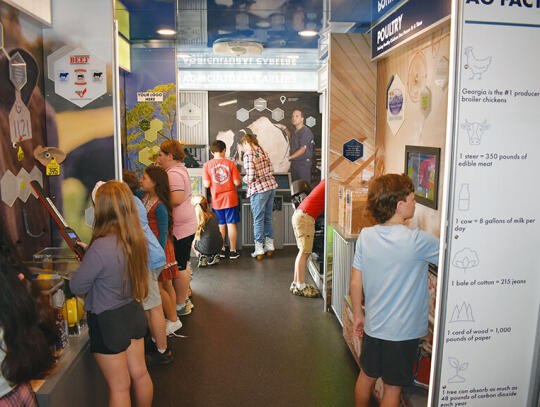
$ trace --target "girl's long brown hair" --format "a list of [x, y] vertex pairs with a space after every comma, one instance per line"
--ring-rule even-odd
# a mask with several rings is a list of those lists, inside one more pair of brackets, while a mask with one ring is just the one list
[[139, 220], [138, 211], [134, 201], [133, 195], [127, 184], [117, 181], [108, 181], [97, 190], [95, 206], [95, 224], [90, 245], [98, 238], [114, 234], [117, 239], [117, 245], [121, 246], [124, 256], [126, 268], [124, 276], [124, 281], [129, 277], [132, 297], [139, 302], [148, 296], [148, 266], [147, 262], [148, 250], [146, 238]]
[[200, 239], [201, 233], [211, 217], [213, 216], [213, 212], [211, 211], [207, 200], [204, 196], [200, 195], [195, 195], [192, 199], [195, 209], [196, 216], [198, 223], [197, 230], [195, 236], [196, 239]]
[[268, 158], [268, 156], [258, 142], [257, 136], [255, 135], [250, 134], [246, 134], [242, 137], [241, 141], [242, 145], [245, 141], [246, 142], [252, 147], [255, 152], [260, 152], [266, 158]]
[[168, 176], [166, 172], [163, 168], [156, 166], [147, 166], [144, 171], [147, 175], [155, 184], [154, 190], [159, 200], [161, 200], [165, 206], [167, 210], [168, 216], [168, 229], [169, 235], [172, 235], [173, 223], [172, 206], [170, 200], [170, 188]]

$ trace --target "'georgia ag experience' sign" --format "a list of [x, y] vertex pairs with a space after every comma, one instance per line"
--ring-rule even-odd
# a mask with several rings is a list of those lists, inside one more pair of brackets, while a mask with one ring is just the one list
[[[383, 20], [371, 31], [372, 47], [372, 58], [376, 58], [433, 24], [449, 16], [451, 3], [450, 0], [410, 0], [389, 16]], [[383, 0], [387, 3], [391, 0]]]

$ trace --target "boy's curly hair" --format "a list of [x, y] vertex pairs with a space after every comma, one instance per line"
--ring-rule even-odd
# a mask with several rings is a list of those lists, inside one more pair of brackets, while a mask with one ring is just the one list
[[410, 193], [414, 191], [414, 185], [411, 179], [406, 174], [388, 174], [374, 178], [370, 182], [368, 192], [368, 208], [378, 224], [384, 223], [394, 215], [399, 201], [405, 201]]

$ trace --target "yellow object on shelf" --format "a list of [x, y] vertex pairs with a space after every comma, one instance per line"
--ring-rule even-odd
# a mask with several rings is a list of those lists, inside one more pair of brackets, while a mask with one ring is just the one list
[[85, 312], [83, 306], [83, 300], [75, 298], [71, 298], [66, 301], [66, 305], [62, 308], [62, 312], [64, 319], [68, 322], [68, 326], [71, 327], [75, 326], [83, 317]]

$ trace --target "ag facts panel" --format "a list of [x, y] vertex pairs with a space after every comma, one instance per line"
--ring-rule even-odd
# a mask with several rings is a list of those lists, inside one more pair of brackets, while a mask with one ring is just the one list
[[538, 177], [540, 173], [540, 76], [537, 69], [540, 64], [540, 3], [536, 0], [461, 0], [462, 19], [459, 23], [460, 39], [458, 46], [454, 132], [453, 184], [450, 188], [451, 206], [446, 264], [448, 278], [446, 289], [446, 311], [441, 314], [439, 337], [438, 380], [432, 405], [443, 407], [458, 406], [531, 406], [533, 401], [530, 393], [536, 368], [535, 352], [539, 311], [540, 283], [540, 222]]

